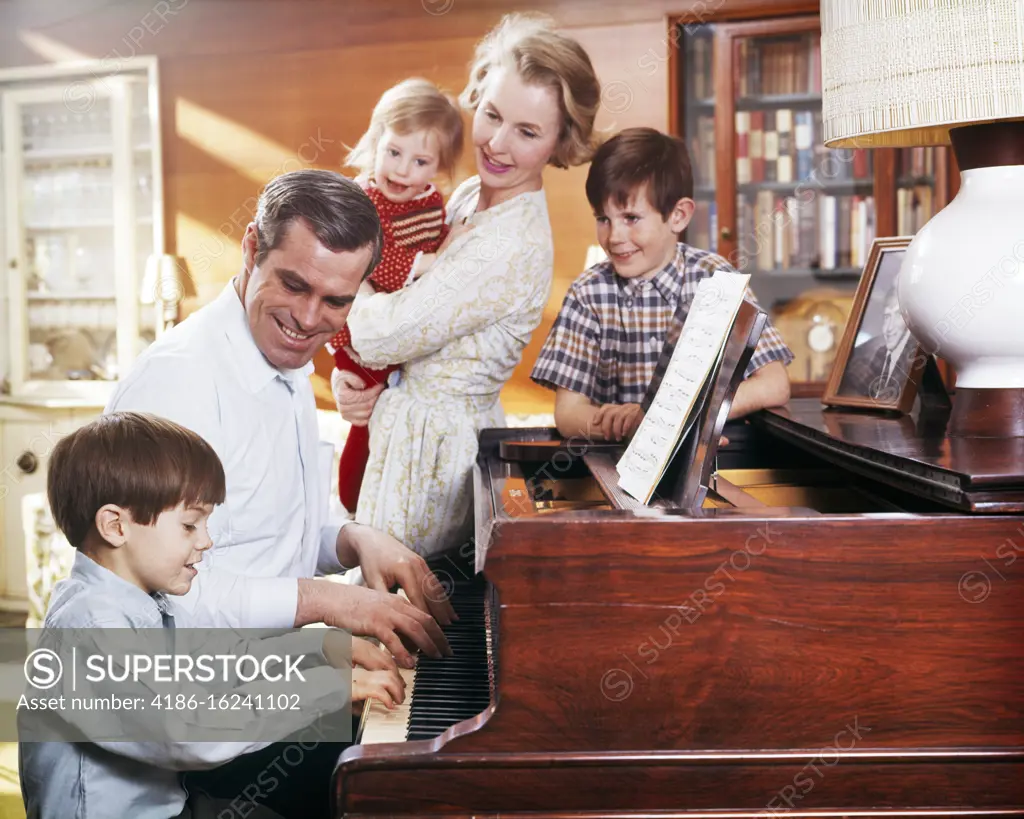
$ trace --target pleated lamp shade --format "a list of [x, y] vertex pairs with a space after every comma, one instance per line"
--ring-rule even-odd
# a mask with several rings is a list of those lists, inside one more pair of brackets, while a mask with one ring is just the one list
[[824, 143], [830, 147], [867, 147], [948, 145], [950, 127], [1024, 118], [1024, 0], [822, 0], [821, 5]]

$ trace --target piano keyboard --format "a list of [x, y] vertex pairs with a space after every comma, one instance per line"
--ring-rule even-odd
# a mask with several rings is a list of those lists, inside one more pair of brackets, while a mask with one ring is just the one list
[[391, 712], [377, 700], [371, 700], [364, 713], [359, 740], [363, 745], [433, 739], [453, 725], [479, 714], [489, 706], [493, 699], [492, 631], [486, 604], [487, 587], [481, 575], [467, 581], [456, 581], [450, 599], [460, 619], [443, 629], [453, 651], [453, 657], [435, 659], [418, 655], [416, 669], [399, 669], [406, 684], [406, 700]]

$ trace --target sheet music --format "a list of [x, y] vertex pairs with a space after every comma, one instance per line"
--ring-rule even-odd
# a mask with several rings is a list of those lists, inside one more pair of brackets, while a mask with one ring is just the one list
[[617, 465], [620, 487], [642, 503], [648, 503], [671, 460], [696, 417], [697, 403], [703, 387], [719, 361], [740, 306], [750, 275], [720, 271], [700, 283], [659, 389], [629, 446]]

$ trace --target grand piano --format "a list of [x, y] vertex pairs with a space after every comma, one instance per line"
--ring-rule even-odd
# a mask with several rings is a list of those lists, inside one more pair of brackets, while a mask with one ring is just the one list
[[927, 404], [908, 416], [890, 417], [824, 409], [817, 399], [794, 399], [788, 405], [724, 427], [729, 444], [715, 446], [725, 415], [714, 417], [658, 501], [644, 507], [617, 489], [612, 473], [621, 447], [562, 440], [550, 429], [484, 430], [475, 469], [475, 540], [433, 561], [461, 616], [450, 632], [455, 658], [421, 661], [409, 679], [411, 696], [397, 713], [368, 708], [357, 743], [341, 756], [332, 783], [335, 815], [347, 817], [680, 817], [1024, 815], [1024, 439], [960, 439], [947, 436], [948, 408]]

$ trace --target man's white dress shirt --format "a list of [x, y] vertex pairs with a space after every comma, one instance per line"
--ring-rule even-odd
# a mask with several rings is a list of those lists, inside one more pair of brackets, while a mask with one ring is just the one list
[[296, 617], [298, 578], [344, 571], [336, 555], [337, 532], [348, 520], [328, 517], [333, 445], [319, 440], [315, 404], [309, 377], [312, 363], [300, 370], [284, 371], [272, 367], [255, 344], [241, 300], [230, 282], [217, 298], [168, 332], [148, 349], [117, 388], [105, 411], [141, 411], [163, 416], [197, 432], [212, 446], [225, 466], [227, 501], [216, 508], [208, 523], [213, 548], [205, 553], [189, 594], [174, 601], [185, 607], [197, 625], [261, 628], [291, 627]]

